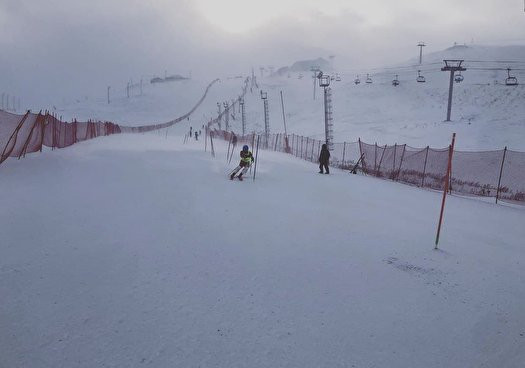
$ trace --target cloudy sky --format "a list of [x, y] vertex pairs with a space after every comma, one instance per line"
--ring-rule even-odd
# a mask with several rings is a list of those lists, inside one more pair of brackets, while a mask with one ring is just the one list
[[19, 95], [36, 94], [35, 89], [56, 95], [99, 90], [109, 84], [124, 84], [131, 78], [138, 79], [165, 72], [198, 75], [209, 78], [219, 74], [245, 72], [253, 65], [287, 65], [296, 60], [333, 54], [341, 67], [370, 65], [377, 66], [406, 60], [417, 55], [417, 42], [423, 39], [428, 45], [427, 52], [443, 49], [457, 42], [483, 44], [525, 44], [525, 16], [523, 0], [321, 0], [113, 0], [0, 0], [0, 91], [8, 90]]

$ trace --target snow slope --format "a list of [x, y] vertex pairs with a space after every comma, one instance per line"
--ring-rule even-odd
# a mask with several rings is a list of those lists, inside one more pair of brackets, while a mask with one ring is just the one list
[[318, 175], [316, 166], [279, 153], [261, 152], [257, 181], [227, 181], [226, 146], [216, 141], [218, 156], [214, 159], [203, 151], [203, 142], [182, 143], [183, 126], [173, 129], [168, 137], [153, 134], [109, 136], [81, 143], [67, 149], [32, 155], [23, 160], [7, 160], [0, 168], [0, 240], [0, 367], [277, 367], [522, 367], [525, 360], [524, 210], [449, 196], [439, 251], [432, 250], [441, 194], [334, 170], [333, 175]]

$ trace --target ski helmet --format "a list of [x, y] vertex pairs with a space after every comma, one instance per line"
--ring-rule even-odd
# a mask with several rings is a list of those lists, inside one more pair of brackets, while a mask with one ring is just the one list
[[248, 151], [249, 148], [248, 145], [244, 145], [243, 147], [243, 151]]

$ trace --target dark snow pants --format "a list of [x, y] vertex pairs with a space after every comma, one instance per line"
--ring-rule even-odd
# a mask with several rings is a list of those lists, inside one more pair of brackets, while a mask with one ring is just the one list
[[319, 167], [320, 172], [323, 173], [323, 167], [327, 174], [329, 174], [329, 171], [328, 162], [320, 162]]

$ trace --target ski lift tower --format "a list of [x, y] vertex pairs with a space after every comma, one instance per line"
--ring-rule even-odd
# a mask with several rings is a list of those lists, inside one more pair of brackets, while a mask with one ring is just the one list
[[309, 69], [313, 72], [313, 77], [312, 75], [313, 81], [313, 98], [315, 101], [316, 97], [316, 83], [317, 83], [316, 79], [317, 79], [320, 72], [320, 67], [318, 66], [313, 66]]
[[229, 119], [230, 115], [229, 110], [229, 106], [227, 102], [223, 102], [225, 117], [225, 130], [228, 131], [229, 129]]
[[448, 98], [447, 117], [446, 121], [451, 121], [450, 119], [451, 115], [452, 99], [454, 80], [454, 75], [456, 71], [466, 71], [467, 69], [461, 66], [461, 65], [464, 60], [457, 60], [450, 59], [444, 60], [445, 66], [440, 71], [450, 71], [449, 94]]
[[242, 134], [243, 138], [245, 136], [246, 122], [245, 117], [245, 113], [244, 98], [241, 98], [239, 101], [240, 106], [241, 110], [241, 114], [242, 130]]
[[217, 103], [218, 111], [218, 120], [219, 130], [222, 130], [222, 110], [221, 105], [218, 101]]
[[423, 47], [427, 46], [423, 43], [425, 42], [419, 42], [417, 46], [420, 48], [419, 59], [419, 65], [423, 64], [422, 63], [422, 51]]
[[319, 82], [320, 87], [323, 87], [324, 91], [324, 104], [325, 126], [325, 139], [327, 146], [329, 150], [333, 150], [333, 129], [332, 106], [332, 97], [331, 88], [329, 88], [331, 77], [328, 75], [320, 73]]
[[265, 133], [264, 146], [267, 150], [268, 149], [269, 143], [270, 127], [269, 122], [269, 112], [267, 96], [267, 92], [263, 92], [261, 89], [260, 94], [262, 101], [263, 99], [264, 109], [264, 113]]

